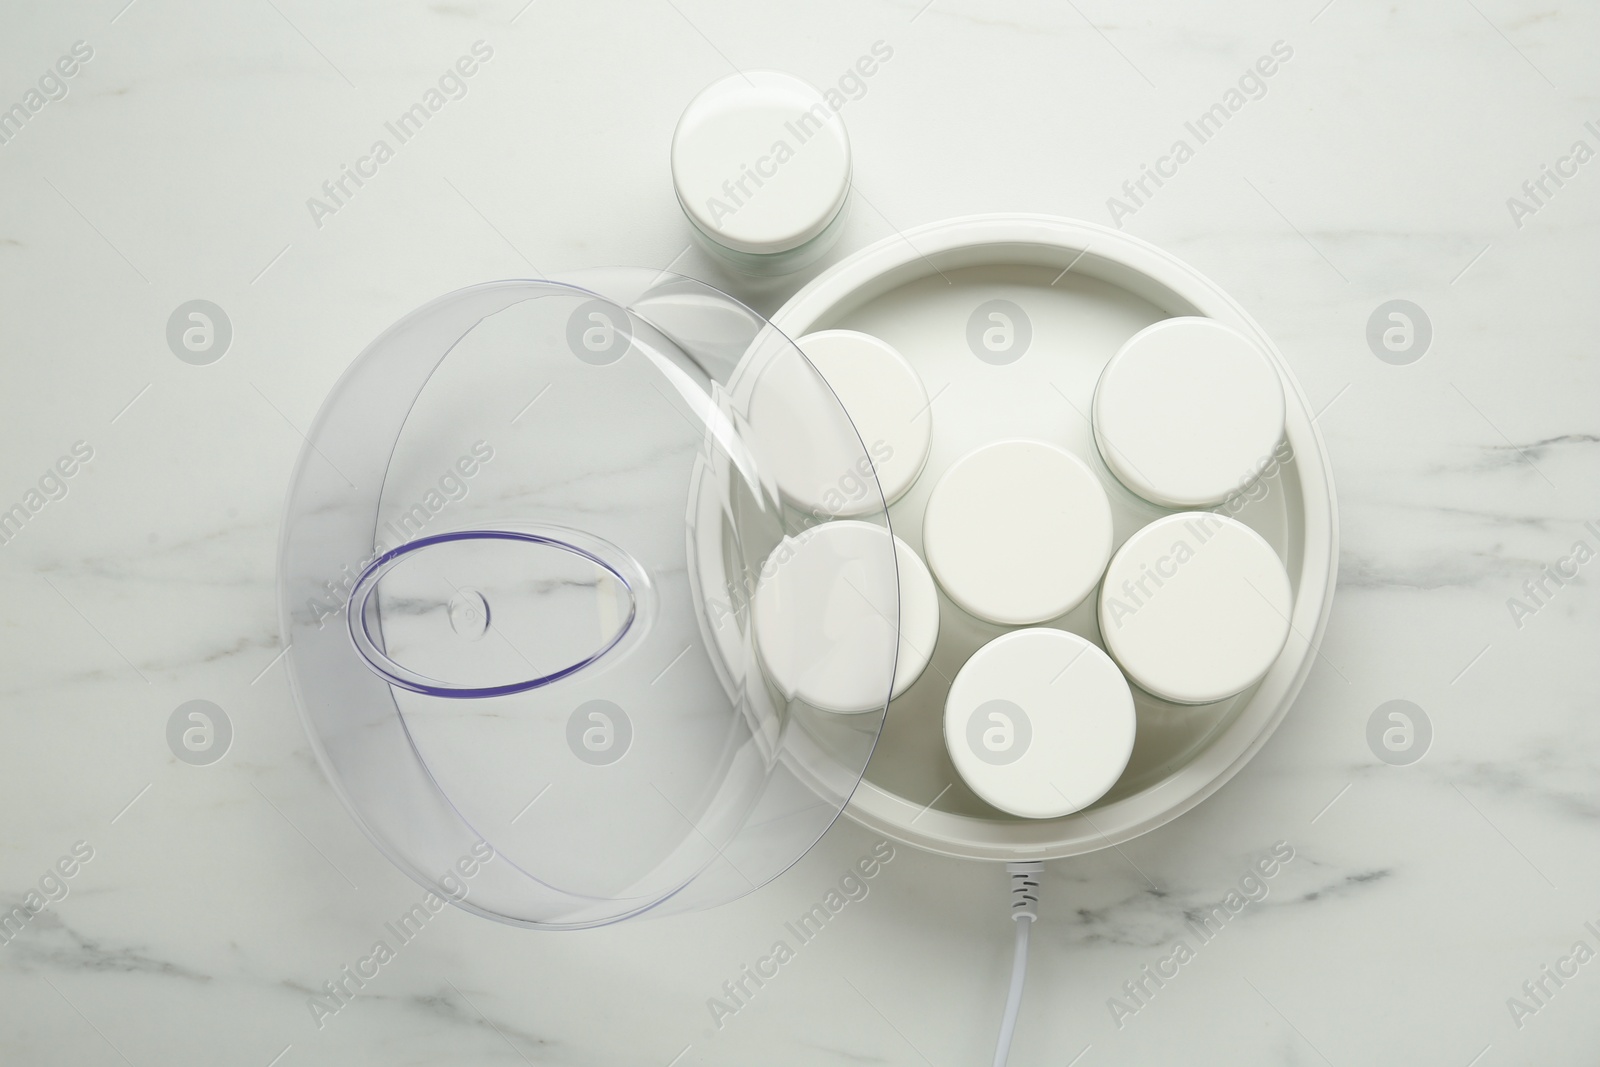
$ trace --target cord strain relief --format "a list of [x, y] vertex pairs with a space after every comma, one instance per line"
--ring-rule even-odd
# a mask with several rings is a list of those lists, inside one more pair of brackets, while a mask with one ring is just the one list
[[1016, 921], [1036, 920], [1040, 881], [1043, 864], [1038, 861], [1011, 861], [1006, 866], [1010, 881], [1012, 919]]

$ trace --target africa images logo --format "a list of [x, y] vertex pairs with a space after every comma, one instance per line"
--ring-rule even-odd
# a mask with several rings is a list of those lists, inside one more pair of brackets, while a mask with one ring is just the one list
[[797, 958], [798, 950], [816, 938], [827, 924], [850, 904], [864, 900], [870, 893], [870, 883], [895, 856], [895, 849], [888, 841], [878, 841], [869, 853], [859, 858], [817, 902], [795, 919], [784, 923], [785, 936], [776, 939], [767, 952], [750, 964], [743, 965], [736, 976], [722, 983], [721, 996], [708, 997], [706, 1003], [714, 1028], [721, 1031], [728, 1019], [743, 1010], [762, 987], [778, 976], [782, 967]]

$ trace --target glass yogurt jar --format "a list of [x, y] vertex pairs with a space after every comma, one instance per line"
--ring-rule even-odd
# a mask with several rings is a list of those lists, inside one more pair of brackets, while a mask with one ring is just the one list
[[768, 276], [791, 273], [815, 262], [833, 245], [844, 225], [850, 189], [851, 151], [843, 120], [817, 89], [793, 75], [772, 71], [753, 71], [731, 74], [703, 90], [685, 109], [672, 138], [671, 163], [677, 199], [701, 244], [732, 267], [746, 274]]

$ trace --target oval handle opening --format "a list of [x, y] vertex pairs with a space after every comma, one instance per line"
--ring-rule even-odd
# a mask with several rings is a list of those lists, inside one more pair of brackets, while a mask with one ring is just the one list
[[547, 686], [582, 671], [615, 650], [636, 629], [648, 583], [641, 569], [618, 547], [576, 530], [544, 528], [449, 531], [418, 538], [379, 556], [360, 574], [352, 590], [347, 618], [351, 640], [368, 668], [391, 684], [426, 695], [469, 699], [502, 696]]

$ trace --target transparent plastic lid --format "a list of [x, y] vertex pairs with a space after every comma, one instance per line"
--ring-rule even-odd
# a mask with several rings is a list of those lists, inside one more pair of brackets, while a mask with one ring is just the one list
[[[279, 572], [280, 614], [293, 688], [318, 757], [349, 809], [390, 860], [440, 896], [479, 914], [530, 927], [580, 927], [719, 904], [759, 887], [799, 859], [839, 815], [860, 780], [881, 728], [894, 677], [898, 607], [893, 541], [868, 450], [827, 384], [789, 339], [735, 299], [694, 280], [642, 268], [575, 273], [568, 281], [504, 281], [458, 290], [405, 317], [364, 351], [324, 403], [298, 463], [286, 511]], [[826, 483], [802, 505], [785, 497], [776, 474], [801, 462]], [[846, 538], [810, 539], [808, 531], [840, 514], [875, 529]], [[830, 711], [804, 702], [819, 677], [829, 679]], [[794, 558], [806, 559], [807, 582], [776, 580]]]

